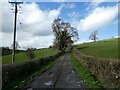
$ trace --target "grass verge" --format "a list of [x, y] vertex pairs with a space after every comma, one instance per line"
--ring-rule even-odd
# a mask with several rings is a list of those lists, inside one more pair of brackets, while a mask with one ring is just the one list
[[71, 59], [71, 62], [73, 67], [81, 78], [82, 78], [88, 89], [89, 88], [101, 88], [100, 85], [100, 83], [96, 80], [95, 79], [89, 71], [79, 63], [79, 61], [75, 58], [73, 54], [70, 55]]
[[16, 90], [17, 88], [21, 88], [25, 85], [29, 83], [33, 80], [34, 80], [34, 78], [38, 76], [47, 70], [52, 66], [54, 65], [56, 61], [52, 61], [47, 64], [48, 65], [40, 66], [40, 68], [38, 70], [23, 76], [19, 78], [16, 79], [18, 80], [10, 81], [12, 82], [8, 84], [4, 86], [3, 86], [2, 90]]

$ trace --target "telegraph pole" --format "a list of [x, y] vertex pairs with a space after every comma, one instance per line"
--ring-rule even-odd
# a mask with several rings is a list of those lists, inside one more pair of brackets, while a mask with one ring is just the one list
[[13, 44], [13, 48], [12, 59], [12, 63], [14, 63], [15, 59], [15, 50], [16, 38], [16, 29], [17, 17], [18, 10], [17, 7], [18, 4], [23, 4], [23, 2], [10, 2], [8, 3], [15, 4], [15, 13], [14, 26], [14, 31]]

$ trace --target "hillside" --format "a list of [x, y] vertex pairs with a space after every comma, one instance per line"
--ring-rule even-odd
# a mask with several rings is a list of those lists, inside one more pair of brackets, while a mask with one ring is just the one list
[[96, 57], [107, 58], [116, 59], [120, 59], [120, 57], [118, 57], [118, 53], [119, 49], [118, 51], [118, 45], [120, 50], [120, 46], [118, 44], [118, 40], [120, 40], [120, 37], [119, 39], [117, 38], [111, 38], [113, 39], [108, 39], [95, 42], [80, 44], [82, 45], [77, 45], [76, 48], [78, 48], [80, 51], [81, 52], [87, 55], [95, 56]]

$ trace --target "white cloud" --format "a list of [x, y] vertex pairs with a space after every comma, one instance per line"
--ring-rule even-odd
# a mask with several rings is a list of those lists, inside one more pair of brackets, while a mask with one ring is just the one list
[[7, 2], [9, 1], [7, 0], [0, 0], [0, 4], [2, 1], [2, 3]]
[[[58, 2], [102, 2], [100, 1], [109, 2], [119, 2], [119, 0], [47, 0], [47, 1], [51, 2], [49, 1]], [[42, 1], [44, 0], [40, 0]]]
[[[48, 11], [43, 11], [40, 9], [39, 8], [35, 3], [31, 3], [33, 4], [27, 4], [23, 6], [23, 14], [19, 16], [21, 17], [20, 20], [24, 27], [26, 31], [31, 32], [35, 35], [45, 36], [46, 34], [46, 36], [52, 34], [52, 27], [51, 29], [52, 21], [56, 18], [57, 18], [60, 13], [60, 10], [58, 9], [56, 9]], [[24, 22], [23, 20], [24, 18]]]
[[120, 36], [115, 36], [112, 38], [120, 38]]
[[98, 8], [94, 9], [92, 13], [91, 13], [85, 18], [81, 20], [80, 21], [77, 25], [77, 28], [84, 31], [95, 30], [100, 30], [98, 29], [102, 28], [107, 25], [111, 23], [115, 18], [118, 14], [118, 6], [117, 5], [113, 7], [103, 7], [105, 6], [101, 7], [96, 7]]
[[76, 8], [76, 4], [75, 3], [71, 3], [67, 2], [69, 3], [63, 3], [61, 4], [61, 8], [68, 8], [69, 9]]
[[20, 41], [19, 45], [20, 43], [20, 47], [21, 45], [23, 49], [25, 47], [26, 48], [30, 47], [41, 48], [50, 47], [48, 46], [52, 45], [54, 36], [52, 35], [48, 35], [50, 36], [43, 36], [37, 37], [37, 36], [33, 38], [33, 37], [26, 38], [26, 41], [24, 40], [19, 41], [18, 39], [19, 43]]
[[72, 8], [76, 8], [76, 4], [74, 3], [69, 3], [65, 5], [67, 6], [65, 7]]
[[68, 13], [68, 17], [69, 17], [74, 20], [78, 18], [79, 16], [80, 18], [80, 13], [78, 12], [74, 12], [74, 11], [70, 13]]
[[102, 3], [111, 1], [109, 0], [91, 0], [89, 3], [87, 9], [86, 7], [86, 11], [90, 13], [95, 9]]
[[[16, 39], [19, 43], [22, 48], [25, 47], [34, 47], [38, 48], [47, 47], [52, 44], [54, 36], [53, 38], [53, 35], [51, 25], [52, 25], [52, 21], [56, 18], [57, 18], [60, 13], [61, 12], [59, 8], [47, 11], [47, 10], [45, 11], [41, 10], [36, 3], [28, 3], [30, 4], [21, 5], [21, 14], [18, 14], [17, 23], [17, 39]], [[2, 33], [2, 41], [2, 46], [11, 46], [11, 45], [13, 41], [13, 27], [14, 15], [11, 9], [10, 10], [11, 6], [6, 3], [4, 3], [4, 6], [2, 12], [2, 16], [1, 16], [3, 21], [0, 24], [1, 26], [2, 24], [2, 32], [0, 30], [0, 33]], [[20, 24], [21, 22], [21, 26]]]
[[54, 2], [65, 2], [67, 0], [51, 0]]
[[9, 4], [5, 3], [2, 3], [2, 10], [0, 10], [0, 14], [1, 12], [0, 17], [2, 18], [2, 22], [0, 22], [0, 25], [2, 25], [2, 30], [0, 31], [7, 32], [8, 33], [13, 31], [13, 18], [14, 14], [13, 14], [11, 9], [12, 9]]
[[91, 3], [93, 7], [97, 7], [100, 3], [107, 1], [105, 0], [92, 0]]
[[84, 43], [94, 42], [92, 41], [94, 40], [80, 40], [76, 42], [75, 41], [74, 45], [78, 45]]

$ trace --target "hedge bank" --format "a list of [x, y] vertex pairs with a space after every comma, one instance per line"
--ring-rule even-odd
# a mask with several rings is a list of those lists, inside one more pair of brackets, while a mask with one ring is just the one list
[[73, 52], [74, 56], [79, 60], [79, 62], [91, 72], [93, 76], [101, 82], [101, 85], [105, 88], [120, 88], [120, 60], [108, 59], [102, 58], [98, 58], [82, 54], [78, 49], [74, 49]]
[[24, 75], [32, 72], [33, 71], [38, 70], [36, 69], [41, 68], [39, 67], [47, 64], [47, 63], [54, 60], [64, 53], [65, 52], [60, 52], [52, 56], [48, 56], [43, 58], [35, 58], [32, 60], [24, 62], [19, 63], [7, 64], [3, 64], [2, 67], [2, 86], [6, 85], [4, 84], [9, 84], [11, 81], [16, 79]]

